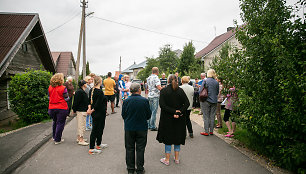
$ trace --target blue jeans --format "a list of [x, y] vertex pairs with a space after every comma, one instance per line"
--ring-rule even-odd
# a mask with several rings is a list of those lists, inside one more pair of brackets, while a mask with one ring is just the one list
[[[172, 145], [165, 145], [165, 153], [171, 153], [171, 151]], [[174, 151], [179, 152], [180, 150], [180, 145], [174, 145]]]
[[92, 129], [92, 116], [91, 115], [87, 115], [86, 118], [86, 129]]
[[150, 120], [148, 120], [148, 128], [151, 129], [156, 129], [156, 124], [155, 126], [156, 119], [156, 115], [159, 103], [159, 97], [154, 97], [152, 98], [148, 98], [151, 111], [152, 112]]

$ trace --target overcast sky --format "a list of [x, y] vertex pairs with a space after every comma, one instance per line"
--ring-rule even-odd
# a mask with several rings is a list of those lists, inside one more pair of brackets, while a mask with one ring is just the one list
[[[136, 29], [112, 23], [95, 18], [98, 17], [163, 33], [201, 41], [203, 42], [194, 42], [195, 47], [197, 52], [204, 48], [215, 36], [224, 33], [229, 26], [233, 26], [233, 20], [237, 20], [239, 25], [241, 24], [239, 4], [239, 0], [131, 0], [89, 0], [88, 5], [87, 12], [94, 12], [94, 17], [86, 17], [86, 45], [87, 59], [90, 64], [90, 70], [98, 74], [104, 75], [109, 71], [113, 72], [119, 69], [119, 57], [122, 56], [122, 69], [126, 68], [135, 62], [139, 63], [145, 60], [145, 57], [157, 57], [159, 48], [167, 44], [172, 45], [173, 50], [179, 49], [183, 50], [183, 45], [189, 41]], [[0, 11], [7, 12], [39, 13], [40, 18], [44, 31], [47, 32], [68, 21], [69, 22], [57, 29], [47, 34], [48, 43], [51, 51], [72, 51], [76, 60], [81, 17], [80, 0], [0, 0]]]

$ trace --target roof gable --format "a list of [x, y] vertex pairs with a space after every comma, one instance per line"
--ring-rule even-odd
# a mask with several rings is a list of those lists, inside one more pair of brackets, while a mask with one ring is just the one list
[[46, 70], [53, 72], [55, 72], [54, 63], [51, 57], [49, 47], [47, 42], [39, 19], [38, 14], [34, 14], [10, 13], [0, 13], [0, 77], [2, 75], [23, 43], [24, 43], [26, 38], [31, 34], [35, 39], [28, 42], [33, 42], [36, 46], [42, 62]]
[[235, 35], [235, 30], [231, 30], [218, 36], [213, 39], [207, 46], [197, 53], [196, 53], [195, 57], [198, 58], [200, 58], [206, 55], [222, 44]]
[[130, 67], [131, 70], [141, 68], [145, 68], [147, 63], [146, 59], [145, 61], [142, 62], [131, 68]]
[[134, 62], [134, 64], [130, 66], [121, 72], [124, 73], [131, 73], [134, 71], [132, 69], [137, 66], [136, 62]]
[[69, 66], [71, 61], [73, 62], [73, 64], [74, 70], [76, 67], [74, 59], [73, 54], [72, 52], [52, 52], [52, 56], [54, 61], [56, 64], [56, 72], [61, 73], [63, 73], [65, 77], [66, 76], [68, 75], [68, 69], [71, 67]]

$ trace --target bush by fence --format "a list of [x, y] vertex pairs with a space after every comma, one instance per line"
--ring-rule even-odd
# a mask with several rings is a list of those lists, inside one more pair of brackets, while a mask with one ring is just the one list
[[8, 90], [11, 109], [16, 113], [21, 120], [29, 124], [39, 122], [43, 120], [48, 118], [48, 88], [52, 74], [46, 71], [40, 70], [28, 70], [26, 73], [16, 74], [10, 82]]

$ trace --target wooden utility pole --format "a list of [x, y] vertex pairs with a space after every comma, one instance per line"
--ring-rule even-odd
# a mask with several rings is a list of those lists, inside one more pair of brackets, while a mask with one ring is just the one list
[[[80, 31], [79, 39], [78, 50], [76, 66], [76, 70], [75, 79], [76, 83], [78, 83], [79, 74], [80, 58], [81, 49], [82, 41], [82, 36], [84, 36], [84, 39], [85, 41], [85, 14], [86, 16], [85, 12], [85, 8], [87, 8], [87, 4], [86, 0], [84, 0], [80, 3], [82, 3], [81, 8], [82, 6], [82, 15]], [[85, 49], [85, 42], [84, 40], [83, 42], [83, 62], [85, 58], [84, 59], [85, 52], [86, 54], [84, 47]], [[86, 59], [85, 61], [85, 72], [86, 70]], [[84, 69], [84, 66], [83, 67]], [[83, 71], [84, 73], [84, 70]], [[86, 72], [85, 73], [86, 75]]]
[[[83, 72], [83, 79], [85, 78], [86, 74], [86, 37], [85, 32], [86, 26], [85, 28], [86, 24], [86, 18], [85, 14], [86, 15], [84, 12], [84, 17], [82, 18], [84, 18], [83, 31], [83, 70], [82, 68]], [[84, 1], [86, 0], [82, 0]]]

